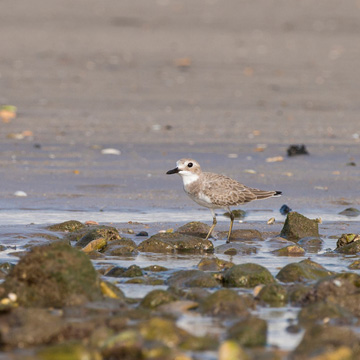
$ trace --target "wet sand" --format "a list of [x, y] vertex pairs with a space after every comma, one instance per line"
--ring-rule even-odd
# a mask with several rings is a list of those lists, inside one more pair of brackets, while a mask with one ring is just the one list
[[[164, 176], [178, 158], [192, 156], [207, 170], [227, 174], [250, 186], [284, 191], [284, 198], [247, 205], [248, 209], [278, 209], [284, 202], [294, 209], [318, 209], [334, 211], [359, 204], [360, 125], [358, 111], [360, 45], [358, 39], [360, 27], [360, 3], [356, 1], [259, 1], [253, 2], [221, 1], [179, 2], [166, 0], [150, 1], [64, 1], [57, 3], [38, 0], [22, 3], [5, 0], [2, 4], [0, 27], [1, 58], [0, 69], [0, 103], [18, 106], [18, 117], [10, 123], [1, 123], [0, 164], [2, 172], [0, 209], [117, 210], [140, 210], [153, 208], [190, 209], [198, 208], [182, 192], [180, 179]], [[286, 158], [286, 150], [289, 144], [306, 144], [310, 156]], [[117, 148], [122, 155], [101, 155], [102, 148]], [[21, 140], [8, 137], [29, 130], [34, 134]], [[284, 155], [284, 162], [267, 163], [265, 159]], [[28, 196], [20, 199], [12, 195], [17, 190], [25, 191]], [[263, 153], [255, 151], [259, 144], [265, 144]], [[353, 160], [358, 166], [346, 166]], [[237, 158], [229, 158], [228, 154], [236, 154]]]

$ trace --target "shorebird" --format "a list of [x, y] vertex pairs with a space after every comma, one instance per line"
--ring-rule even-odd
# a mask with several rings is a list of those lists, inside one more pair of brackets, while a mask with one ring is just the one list
[[176, 162], [177, 167], [169, 171], [165, 174], [178, 174], [182, 177], [184, 190], [191, 199], [200, 205], [209, 209], [213, 218], [213, 222], [205, 239], [209, 238], [217, 223], [216, 216], [214, 209], [224, 208], [229, 212], [231, 220], [227, 238], [229, 244], [234, 220], [234, 216], [230, 209], [231, 206], [241, 205], [256, 200], [265, 199], [282, 195], [280, 191], [266, 191], [248, 187], [235, 180], [223, 175], [209, 172], [202, 172], [200, 165], [196, 160], [190, 159], [181, 159]]

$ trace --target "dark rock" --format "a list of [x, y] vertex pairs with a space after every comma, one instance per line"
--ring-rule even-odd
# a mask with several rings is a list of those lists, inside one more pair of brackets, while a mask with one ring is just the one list
[[15, 309], [10, 313], [6, 315], [2, 315], [0, 326], [0, 333], [2, 345], [13, 348], [23, 348], [51, 342], [65, 330], [65, 324], [61, 317], [50, 313], [49, 310], [32, 308], [28, 309], [19, 307]]
[[121, 238], [117, 229], [113, 227], [105, 226], [98, 226], [88, 231], [76, 244], [76, 247], [78, 247], [82, 248], [92, 241], [101, 238], [103, 238], [106, 242], [107, 243], [111, 241], [120, 240]]
[[129, 268], [119, 275], [121, 277], [138, 277], [143, 275], [142, 271], [140, 267], [136, 265], [131, 265]]
[[157, 253], [176, 252], [193, 252], [197, 253], [208, 252], [213, 252], [213, 245], [211, 241], [202, 239], [198, 237], [182, 234], [176, 232], [174, 233], [162, 233], [154, 235], [148, 239], [141, 242], [137, 249], [141, 252], [152, 252]]
[[[243, 210], [239, 209], [235, 209], [231, 211], [235, 219], [244, 219], [246, 215], [246, 212]], [[223, 215], [226, 217], [230, 218], [230, 213], [228, 212], [224, 213]]]
[[140, 231], [140, 232], [135, 235], [138, 236], [148, 236], [149, 235], [148, 232], [144, 231]]
[[288, 206], [285, 204], [283, 205], [282, 206], [279, 211], [280, 211], [281, 215], [286, 215], [293, 210]]
[[164, 284], [164, 280], [155, 278], [153, 277], [135, 277], [131, 278], [124, 283], [129, 284], [138, 284], [154, 286], [157, 285], [162, 285]]
[[305, 250], [301, 247], [295, 244], [293, 245], [291, 245], [284, 247], [283, 248], [271, 251], [271, 253], [277, 256], [304, 256], [305, 252]]
[[252, 316], [238, 322], [231, 327], [228, 331], [228, 339], [232, 339], [237, 341], [241, 346], [248, 347], [265, 346], [267, 337], [267, 324], [265, 320], [260, 319]]
[[48, 226], [47, 229], [51, 231], [71, 232], [84, 228], [86, 226], [85, 225], [78, 221], [74, 220], [70, 220], [70, 221], [63, 222], [61, 223]]
[[254, 307], [254, 301], [249, 297], [243, 296], [232, 290], [228, 289], [221, 289], [206, 297], [202, 302], [200, 306], [200, 311], [204, 314], [212, 316], [235, 317], [244, 317], [249, 315], [249, 309]]
[[296, 243], [299, 245], [307, 251], [307, 252], [312, 253], [317, 253], [322, 250], [322, 249], [324, 242], [321, 238], [317, 237], [306, 237], [301, 239]]
[[[232, 231], [230, 239], [232, 241], [237, 241], [256, 240], [263, 240], [263, 236], [262, 235], [258, 230], [250, 229], [237, 229]], [[226, 238], [228, 234], [227, 230], [224, 232], [219, 232], [219, 237], [222, 238]]]
[[123, 239], [108, 242], [106, 248], [104, 252], [105, 255], [116, 256], [128, 256], [135, 255], [138, 253], [136, 244], [133, 240], [125, 238], [121, 238]]
[[300, 145], [291, 145], [287, 150], [287, 154], [290, 158], [292, 156], [303, 155], [309, 155], [309, 154], [304, 144]]
[[232, 255], [247, 255], [256, 254], [258, 250], [258, 248], [254, 246], [250, 246], [246, 244], [240, 243], [227, 243], [218, 246], [215, 248], [215, 252], [219, 254]]
[[222, 271], [220, 270], [231, 268], [234, 264], [231, 262], [219, 259], [215, 257], [210, 258], [206, 257], [207, 258], [202, 258], [198, 265], [196, 266], [200, 269], [198, 270], [207, 271]]
[[329, 271], [319, 264], [308, 259], [306, 259], [296, 263], [291, 263], [283, 267], [279, 272], [276, 277], [279, 280], [283, 282], [302, 282], [310, 280], [317, 280], [323, 277], [330, 276], [328, 275], [334, 274], [330, 271]]
[[351, 255], [355, 254], [360, 253], [360, 241], [355, 241], [348, 244], [335, 249], [335, 252], [345, 254]]
[[258, 299], [265, 303], [270, 305], [271, 306], [277, 306], [275, 307], [284, 306], [287, 302], [288, 300], [288, 296], [287, 291], [285, 287], [279, 284], [273, 283], [275, 284], [270, 284], [266, 285], [262, 288], [257, 296]]
[[122, 267], [118, 267], [116, 266], [112, 268], [104, 274], [105, 276], [116, 277], [120, 277], [126, 270], [126, 268]]
[[175, 272], [172, 276], [167, 279], [167, 283], [171, 286], [176, 287], [201, 287], [210, 288], [219, 286], [219, 284], [211, 274], [198, 270], [180, 270], [182, 271]]
[[177, 229], [177, 233], [189, 235], [197, 237], [204, 238], [206, 237], [210, 229], [210, 226], [204, 223], [195, 221], [186, 224]]
[[321, 359], [332, 359], [336, 360], [355, 359], [360, 359], [360, 350], [359, 341], [357, 335], [349, 329], [342, 327], [323, 325], [314, 325], [306, 330], [302, 340], [295, 350], [290, 354], [289, 359], [292, 360], [306, 360], [314, 358]]
[[355, 234], [349, 233], [351, 234], [342, 234], [340, 238], [337, 241], [337, 249], [344, 246], [349, 244], [360, 240], [360, 236], [359, 234]]
[[269, 271], [264, 267], [260, 265], [251, 263], [236, 265], [229, 269], [225, 272], [223, 281], [226, 286], [233, 287], [244, 287], [251, 288], [261, 284], [269, 284], [275, 282], [275, 280]]
[[81, 304], [90, 300], [98, 300], [102, 298], [99, 279], [96, 271], [92, 265], [90, 260], [86, 254], [66, 244], [60, 242], [56, 242], [48, 245], [33, 248], [32, 251], [25, 255], [14, 268], [1, 286], [6, 293], [12, 292], [17, 294], [19, 304], [27, 307], [31, 306], [36, 307], [61, 307], [65, 305], [72, 305]]
[[360, 215], [360, 210], [350, 207], [352, 208], [347, 208], [339, 213], [341, 215], [343, 215], [349, 217], [356, 217]]
[[315, 285], [306, 295], [303, 300], [303, 304], [307, 305], [308, 304], [325, 301], [330, 304], [336, 304], [349, 311], [356, 317], [360, 317], [360, 294], [359, 290], [360, 286], [360, 275], [353, 273], [341, 273], [319, 280]]
[[307, 285], [305, 285], [301, 283], [296, 283], [290, 286], [289, 286], [287, 290], [290, 303], [295, 306], [299, 306], [303, 303], [305, 298], [309, 292], [311, 288]]
[[152, 265], [150, 266], [149, 266], [143, 269], [143, 270], [147, 271], [156, 272], [160, 272], [167, 271], [169, 270], [165, 267], [158, 265]]
[[165, 290], [157, 289], [159, 290], [154, 290], [148, 293], [142, 300], [140, 304], [140, 306], [145, 307], [143, 308], [153, 309], [158, 307], [158, 306], [166, 304], [177, 300], [177, 297], [173, 294]]
[[318, 224], [317, 220], [311, 220], [300, 214], [296, 212], [290, 212], [287, 216], [285, 223], [282, 230], [280, 236], [292, 241], [296, 242], [305, 237], [319, 237]]
[[315, 323], [321, 323], [328, 322], [330, 319], [333, 325], [336, 323], [340, 325], [349, 324], [354, 324], [354, 319], [353, 314], [347, 310], [336, 304], [328, 303], [320, 301], [302, 308], [298, 315], [298, 319], [301, 326], [311, 326]]

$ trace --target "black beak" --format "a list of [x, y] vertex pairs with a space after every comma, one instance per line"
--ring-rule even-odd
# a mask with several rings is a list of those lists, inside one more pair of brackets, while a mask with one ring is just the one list
[[166, 172], [166, 174], [175, 174], [179, 172], [179, 171], [178, 167], [175, 168]]

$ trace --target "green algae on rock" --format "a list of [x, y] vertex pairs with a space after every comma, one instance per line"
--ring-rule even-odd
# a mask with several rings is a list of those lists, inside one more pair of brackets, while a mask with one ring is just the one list
[[206, 237], [210, 229], [210, 226], [204, 223], [196, 221], [195, 221], [188, 223], [178, 228], [176, 231], [178, 233], [189, 235], [197, 237], [204, 238]]
[[287, 289], [283, 286], [279, 284], [274, 283], [272, 284], [264, 285], [257, 296], [258, 299], [265, 303], [275, 307], [283, 306], [287, 303], [288, 299]]
[[355, 208], [351, 207], [352, 208], [347, 208], [339, 213], [341, 215], [347, 216], [350, 217], [356, 217], [360, 215], [360, 210], [359, 210]]
[[77, 242], [75, 246], [78, 247], [82, 248], [84, 247], [92, 241], [97, 239], [102, 238], [107, 242], [105, 243], [112, 241], [121, 239], [121, 237], [117, 229], [113, 227], [105, 226], [96, 226], [95, 228], [93, 227], [79, 240]]
[[187, 252], [192, 253], [213, 252], [214, 247], [211, 241], [197, 237], [178, 233], [161, 233], [154, 235], [148, 239], [140, 243], [137, 249], [141, 252], [152, 252], [156, 253], [177, 252]]
[[261, 284], [267, 284], [274, 283], [275, 280], [269, 271], [264, 267], [260, 265], [251, 263], [236, 265], [226, 271], [224, 275], [223, 281], [225, 286], [232, 287], [242, 287], [251, 288]]
[[56, 359], [58, 360], [62, 359], [71, 360], [101, 360], [102, 358], [101, 354], [97, 351], [93, 349], [90, 349], [83, 344], [79, 343], [70, 342], [66, 343], [54, 345], [41, 349], [36, 352], [36, 358], [39, 360], [52, 360]]
[[291, 241], [296, 242], [305, 237], [319, 237], [318, 222], [315, 220], [310, 219], [296, 212], [293, 211], [288, 214], [281, 232], [280, 236], [285, 238]]
[[212, 316], [234, 317], [232, 316], [240, 317], [244, 317], [249, 315], [249, 309], [254, 308], [254, 300], [247, 296], [240, 295], [233, 290], [229, 289], [221, 289], [209, 295], [202, 301], [200, 305], [200, 309], [201, 313]]
[[301, 247], [295, 244], [293, 245], [289, 245], [280, 249], [277, 249], [270, 252], [273, 254], [279, 256], [304, 256], [305, 252], [305, 250]]
[[181, 270], [176, 272], [171, 276], [167, 279], [167, 283], [171, 286], [176, 287], [200, 287], [211, 288], [220, 286], [215, 278], [211, 274], [198, 270]]
[[283, 267], [276, 276], [277, 279], [283, 282], [302, 282], [312, 280], [317, 280], [323, 277], [325, 277], [333, 274], [333, 272], [329, 271], [319, 264], [308, 259], [306, 259], [296, 263], [291, 263]]
[[67, 232], [71, 232], [79, 230], [85, 227], [86, 226], [82, 223], [78, 221], [74, 220], [71, 220], [48, 226], [47, 229], [51, 231]]
[[154, 309], [161, 305], [163, 305], [177, 300], [178, 298], [173, 294], [165, 290], [158, 289], [150, 292], [143, 298], [140, 304], [142, 307], [150, 309]]
[[228, 243], [220, 245], [215, 248], [215, 253], [219, 254], [232, 255], [248, 255], [255, 254], [258, 252], [258, 248], [255, 246], [251, 246], [243, 243], [237, 242], [239, 243], [231, 242], [233, 243]]
[[237, 341], [241, 345], [245, 347], [250, 347], [265, 346], [267, 338], [267, 323], [265, 320], [252, 316], [250, 316], [234, 324], [228, 331], [228, 338]]
[[208, 258], [210, 257], [203, 257], [197, 266], [199, 270], [206, 271], [222, 271], [220, 270], [231, 268], [234, 264], [231, 262], [214, 257]]
[[[236, 229], [232, 231], [230, 239], [232, 241], [237, 241], [256, 240], [263, 240], [263, 237], [260, 231], [253, 229]], [[226, 237], [228, 233], [228, 232], [219, 232], [219, 237]]]
[[98, 275], [90, 260], [86, 254], [62, 242], [56, 242], [49, 245], [40, 246], [34, 248], [20, 260], [7, 277], [5, 281], [1, 286], [3, 293], [16, 293], [19, 304], [28, 307], [61, 307], [67, 305], [72, 305], [81, 304], [87, 301], [101, 299], [102, 297]]
[[360, 235], [358, 234], [342, 234], [340, 238], [339, 238], [337, 242], [337, 246], [335, 250], [337, 253], [350, 254], [356, 254], [360, 252]]

